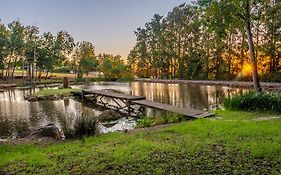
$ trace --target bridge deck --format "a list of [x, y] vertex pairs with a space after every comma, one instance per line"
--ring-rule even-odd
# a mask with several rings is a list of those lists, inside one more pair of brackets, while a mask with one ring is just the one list
[[115, 98], [131, 101], [140, 100], [142, 100], [146, 98], [143, 96], [136, 96], [130, 95], [119, 93], [114, 92], [110, 91], [100, 90], [84, 90], [82, 91], [84, 95], [89, 95], [91, 94], [96, 95], [100, 95], [102, 96]]
[[[134, 113], [138, 115], [143, 109], [144, 105], [146, 107], [153, 108], [165, 111], [177, 113], [188, 117], [195, 118], [203, 118], [208, 117], [214, 115], [213, 113], [194, 109], [190, 108], [184, 108], [162, 103], [145, 100], [145, 96], [137, 96], [124, 94], [110, 91], [102, 90], [82, 90], [82, 93], [75, 93], [73, 92], [74, 95], [84, 97], [89, 96], [87, 95], [92, 96], [91, 101], [95, 101], [96, 103], [108, 108], [112, 107], [116, 110], [122, 111], [122, 110], [127, 112], [130, 115]], [[103, 101], [103, 97], [108, 97], [113, 100], [115, 106]], [[132, 105], [136, 105], [141, 107], [136, 111], [132, 106]], [[121, 101], [117, 101], [118, 98]]]
[[207, 112], [190, 108], [185, 108], [171, 105], [162, 103], [145, 100], [140, 100], [138, 101], [133, 101], [133, 104], [142, 105], [140, 106], [145, 106], [158, 109], [161, 110], [177, 113], [188, 117], [197, 118], [203, 118], [214, 115], [213, 113], [209, 112]]

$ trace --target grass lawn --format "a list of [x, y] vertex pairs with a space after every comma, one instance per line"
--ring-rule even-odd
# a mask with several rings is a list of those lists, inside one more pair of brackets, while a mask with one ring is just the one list
[[[213, 119], [201, 119], [188, 121], [176, 124], [156, 130], [150, 129], [128, 133], [114, 133], [98, 136], [88, 137], [81, 140], [65, 141], [60, 143], [50, 144], [0, 145], [0, 173], [19, 174], [281, 174], [281, 119], [277, 119], [264, 121], [253, 121], [249, 120], [245, 121], [244, 118], [251, 119], [258, 117], [268, 115], [261, 113], [254, 113], [230, 111], [216, 111], [221, 118], [217, 120]], [[231, 119], [236, 121], [229, 121]]]
[[78, 89], [72, 89], [68, 88], [66, 89], [44, 89], [39, 91], [34, 94], [34, 96], [47, 96], [54, 95], [58, 94], [69, 95], [71, 91], [81, 91]]

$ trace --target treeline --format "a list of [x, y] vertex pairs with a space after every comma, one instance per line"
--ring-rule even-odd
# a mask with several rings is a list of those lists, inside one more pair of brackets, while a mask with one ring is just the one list
[[76, 73], [77, 77], [83, 77], [84, 74], [88, 74], [95, 71], [101, 72], [102, 76], [109, 79], [115, 79], [130, 75], [128, 65], [127, 67], [120, 56], [115, 56], [106, 54], [96, 55], [94, 46], [92, 43], [84, 41], [76, 43], [71, 35], [65, 31], [61, 31], [56, 34], [53, 34], [49, 32], [45, 32], [39, 36], [39, 31], [38, 27], [32, 26], [25, 26], [18, 20], [12, 22], [5, 26], [0, 19], [0, 58], [1, 80], [9, 82], [13, 82], [15, 77], [15, 72], [21, 72], [21, 75], [16, 76], [31, 82], [42, 78], [42, 72], [44, 72], [44, 78], [48, 78], [50, 73], [61, 67], [65, 68]]
[[[128, 56], [128, 60], [134, 73], [139, 77], [147, 77], [172, 79], [176, 78], [181, 79], [220, 79], [227, 80], [251, 78], [252, 72], [258, 70], [259, 75], [269, 80], [269, 75], [278, 76], [273, 79], [281, 81], [281, 73], [277, 74], [281, 66], [281, 22], [280, 18], [281, 14], [281, 3], [277, 0], [214, 0], [200, 0], [190, 5], [183, 4], [175, 8], [164, 17], [158, 14], [154, 15], [151, 21], [145, 24], [144, 28], [138, 28], [135, 32], [137, 40], [136, 44]], [[258, 75], [253, 79], [258, 82]]]

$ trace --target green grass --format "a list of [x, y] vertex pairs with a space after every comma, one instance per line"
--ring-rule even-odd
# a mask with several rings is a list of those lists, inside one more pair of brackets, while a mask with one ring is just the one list
[[[281, 174], [281, 120], [279, 119], [264, 121], [243, 121], [244, 117], [250, 119], [267, 114], [261, 113], [255, 113], [231, 111], [223, 111], [221, 110], [216, 112], [223, 119], [219, 120], [202, 119], [187, 121], [164, 128], [156, 130], [137, 131], [132, 133], [114, 133], [91, 137], [87, 137], [83, 140], [65, 141], [61, 143], [46, 145], [27, 144], [23, 145], [0, 145], [0, 171], [12, 174], [227, 174]], [[231, 122], [228, 119], [238, 120]]]
[[72, 89], [69, 88], [65, 89], [43, 89], [35, 93], [34, 96], [47, 96], [59, 94], [67, 95], [70, 94], [71, 91], [81, 91], [78, 89]]
[[239, 120], [243, 121], [244, 120], [249, 120], [264, 117], [272, 116], [276, 116], [278, 114], [271, 112], [251, 112], [239, 111], [223, 110], [217, 110], [215, 111], [217, 115], [218, 116], [225, 120]]

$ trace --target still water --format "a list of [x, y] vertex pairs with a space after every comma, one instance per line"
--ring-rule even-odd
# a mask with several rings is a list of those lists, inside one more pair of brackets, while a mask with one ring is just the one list
[[[49, 101], [29, 102], [24, 100], [25, 95], [38, 91], [40, 89], [24, 90], [17, 89], [13, 90], [5, 90], [4, 92], [0, 92], [0, 138], [10, 136], [17, 131], [30, 127], [33, 127], [45, 125], [52, 123], [56, 124], [60, 129], [67, 125], [73, 125], [73, 121], [83, 113], [85, 115], [91, 115], [96, 116], [100, 114], [103, 110], [92, 104], [86, 103], [82, 103], [72, 98], [55, 101]], [[105, 82], [97, 83], [89, 85], [73, 86], [73, 88], [90, 89], [113, 89], [128, 94], [145, 96], [149, 100], [160, 102], [182, 107], [191, 107], [197, 109], [209, 109], [214, 107], [220, 105], [224, 97], [229, 97], [240, 92], [244, 91], [243, 89], [219, 86], [194, 85], [186, 84], [169, 84], [153, 83], [135, 82], [127, 83]], [[146, 109], [146, 114], [150, 116], [157, 116], [162, 112], [151, 109]], [[127, 123], [123, 120], [120, 120], [120, 122]]]

